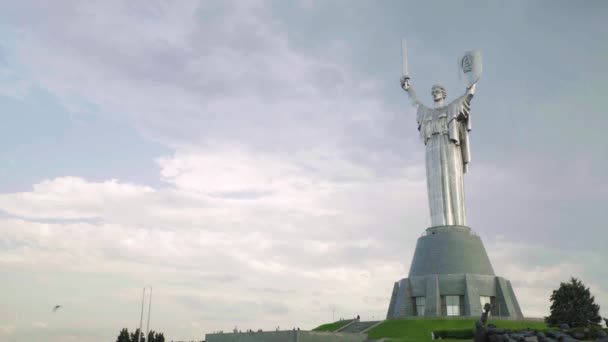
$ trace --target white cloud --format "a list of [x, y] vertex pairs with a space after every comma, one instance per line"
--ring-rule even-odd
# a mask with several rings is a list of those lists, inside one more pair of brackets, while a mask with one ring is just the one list
[[[83, 98], [99, 107], [103, 114], [126, 113], [136, 122], [143, 134], [172, 146], [193, 146], [215, 142], [240, 143], [273, 150], [291, 148], [331, 147], [341, 143], [343, 149], [383, 135], [380, 129], [394, 113], [377, 96], [379, 88], [373, 80], [363, 79], [331, 44], [318, 52], [307, 54], [290, 43], [288, 35], [263, 2], [199, 2], [184, 1], [172, 6], [113, 2], [81, 3], [50, 9], [53, 15], [34, 12], [15, 21], [22, 38], [16, 47], [22, 62], [28, 66], [32, 81], [63, 100], [65, 106], [77, 110]], [[77, 31], [64, 26], [67, 18]], [[354, 140], [351, 132], [359, 135]]]
[[[0, 221], [3, 234], [0, 262], [4, 267], [36, 270], [41, 268], [74, 273], [126, 276], [140, 282], [160, 284], [159, 295], [174, 299], [167, 305], [203, 316], [206, 327], [222, 327], [236, 319], [267, 328], [268, 320], [273, 318], [284, 324], [316, 324], [321, 322], [316, 314], [330, 300], [354, 317], [363, 304], [378, 317], [385, 308], [379, 300], [370, 306], [363, 300], [371, 295], [388, 297], [392, 282], [404, 272], [398, 247], [406, 234], [401, 223], [408, 221], [403, 206], [423, 220], [420, 210], [425, 202], [419, 198], [424, 185], [419, 179], [409, 180], [412, 170], [404, 170], [399, 178], [375, 178], [372, 171], [337, 158], [326, 158], [320, 163], [316, 155], [277, 156], [244, 150], [218, 150], [217, 155], [192, 151], [177, 153], [159, 160], [165, 180], [174, 186], [158, 189], [116, 181], [92, 182], [73, 177], [48, 180], [35, 185], [30, 192], [0, 195], [0, 209], [7, 213]], [[137, 301], [138, 289], [121, 289], [114, 297], [120, 301]], [[234, 196], [235, 192], [248, 191], [251, 184], [266, 195], [249, 197]], [[390, 236], [370, 234], [380, 225]], [[234, 318], [234, 309], [244, 305], [249, 309], [240, 309], [241, 315]], [[323, 294], [315, 296], [310, 294], [314, 289], [323, 290]], [[268, 181], [267, 175], [274, 176], [278, 181]], [[302, 312], [310, 312], [310, 316], [302, 317]], [[96, 216], [96, 221], [82, 219]], [[201, 306], [187, 305], [199, 301]], [[342, 180], [341, 174], [351, 175]]]
[[[48, 180], [34, 186], [31, 192], [0, 195], [0, 208], [9, 214], [0, 223], [3, 234], [0, 265], [34, 270], [41, 268], [88, 274], [128, 276], [137, 282], [158, 284], [156, 297], [184, 317], [196, 316], [203, 328], [191, 327], [181, 332], [221, 329], [228, 330], [234, 324], [248, 328], [269, 328], [268, 323], [312, 325], [326, 321], [318, 318], [331, 303], [345, 317], [361, 314], [367, 319], [384, 316], [392, 282], [405, 275], [411, 255], [404, 255], [403, 248], [413, 250], [420, 229], [405, 229], [409, 227], [423, 227], [426, 213], [423, 182], [409, 180], [406, 170], [400, 178], [375, 178], [364, 172], [347, 180], [333, 179], [335, 175], [354, 166], [340, 161], [309, 174], [300, 171], [315, 163], [315, 158], [274, 159], [270, 156], [239, 150], [231, 152], [221, 151], [217, 157], [190, 151], [162, 158], [160, 162], [165, 179], [176, 187], [156, 189], [115, 181], [97, 183], [75, 178]], [[497, 273], [512, 281], [526, 316], [547, 315], [548, 297], [556, 285], [574, 275], [588, 279], [599, 296], [605, 291], [593, 274], [580, 263], [572, 263], [572, 254], [560, 256], [540, 246], [497, 240], [486, 245]], [[217, 196], [226, 190], [240, 191], [245, 189], [233, 188], [232, 182], [245, 186], [255, 183], [261, 192], [270, 189], [265, 196], [246, 198]], [[138, 303], [141, 289], [119, 286], [111, 297], [118, 302]], [[278, 184], [257, 179], [257, 169], [279, 172], [282, 181]], [[55, 220], [31, 219], [48, 197], [61, 206], [46, 206], [44, 216]], [[223, 174], [228, 188], [214, 178], [226, 164], [239, 172]], [[66, 218], [85, 217], [84, 213], [100, 217], [98, 222], [62, 221]], [[157, 320], [166, 320], [165, 331], [180, 334], [170, 323], [174, 318], [160, 316]], [[91, 198], [104, 198], [94, 206], [81, 204]], [[292, 180], [300, 180], [306, 186], [291, 188]], [[531, 268], [530, 260], [546, 260]], [[252, 159], [258, 167], [249, 172]], [[252, 182], [238, 182], [249, 176]], [[127, 207], [117, 214], [116, 207]]]
[[15, 332], [16, 326], [14, 325], [8, 324], [10, 325], [4, 325], [0, 326], [0, 332], [5, 335], [11, 335]]
[[[62, 177], [51, 181], [46, 181], [33, 185], [33, 192], [0, 196], [0, 206], [13, 215], [24, 216], [30, 218], [39, 218], [78, 219], [99, 217], [101, 214], [100, 209], [111, 203], [123, 205], [155, 191], [148, 187], [122, 183], [113, 180], [97, 183], [88, 183], [82, 179], [75, 177]], [[121, 208], [115, 207], [110, 210], [118, 210]]]
[[532, 317], [543, 317], [549, 315], [550, 299], [551, 292], [557, 289], [560, 283], [569, 281], [571, 277], [579, 278], [586, 286], [591, 287], [591, 293], [596, 296], [596, 301], [603, 309], [600, 314], [608, 307], [608, 297], [603, 295], [607, 288], [597, 283], [606, 276], [601, 272], [596, 271], [601, 267], [599, 262], [593, 258], [594, 253], [590, 251], [564, 250], [558, 250], [532, 242], [511, 242], [502, 239], [485, 244], [497, 275], [502, 276], [511, 281], [525, 316]]
[[[191, 151], [181, 152], [160, 159], [161, 173], [171, 187], [157, 189], [116, 181], [92, 182], [72, 177], [47, 180], [33, 186], [30, 192], [0, 195], [0, 207], [8, 216], [0, 220], [4, 247], [0, 253], [0, 263], [6, 267], [33, 269], [41, 268], [100, 275], [119, 274], [145, 282], [161, 283], [158, 296], [175, 299], [167, 305], [202, 316], [207, 329], [224, 327], [239, 318], [253, 328], [257, 325], [266, 328], [273, 316], [281, 325], [321, 323], [316, 313], [330, 300], [339, 306], [344, 314], [364, 314], [358, 308], [363, 304], [378, 317], [385, 309], [381, 301], [371, 305], [363, 300], [371, 295], [388, 297], [392, 282], [404, 272], [398, 248], [402, 239], [370, 233], [379, 227], [393, 236], [405, 237], [402, 222], [408, 221], [406, 212], [416, 213], [419, 221], [425, 218], [420, 212], [425, 202], [420, 197], [424, 185], [412, 170], [404, 170], [398, 178], [374, 177], [374, 171], [336, 157], [321, 158], [313, 153], [279, 156], [240, 149], [219, 149], [215, 153]], [[138, 289], [122, 290], [113, 298], [122, 301], [137, 301]], [[265, 196], [239, 197], [233, 193], [253, 190], [261, 191]], [[241, 315], [234, 318], [234, 309], [244, 305], [249, 309], [240, 309]], [[324, 293], [316, 296], [309, 294], [317, 288]], [[98, 221], [90, 222], [81, 218], [98, 217]], [[186, 305], [199, 301], [201, 306]], [[302, 317], [302, 312], [310, 312], [310, 316]]]
[[[95, 246], [106, 244], [114, 246], [112, 252], [141, 257], [152, 257], [144, 246], [151, 244], [158, 246], [153, 252], [157, 259], [185, 258], [198, 247], [225, 249], [241, 241], [244, 246], [253, 242], [259, 251], [274, 250], [286, 258], [312, 258], [321, 262], [317, 256], [339, 251], [345, 253], [341, 258], [356, 250], [381, 252], [383, 244], [375, 236], [359, 235], [380, 222], [386, 222], [388, 230], [398, 230], [395, 220], [405, 219], [403, 205], [413, 214], [425, 205], [420, 194], [425, 185], [418, 180], [411, 181], [407, 178], [409, 171], [405, 170], [400, 178], [382, 180], [373, 177], [373, 171], [339, 159], [319, 157], [315, 155], [280, 159], [267, 154], [238, 151], [233, 154], [219, 149], [215, 154], [179, 153], [159, 160], [165, 180], [177, 187], [156, 190], [143, 186], [115, 181], [91, 182], [75, 177], [67, 177], [44, 181], [34, 186], [31, 192], [0, 195], [0, 208], [9, 215], [7, 244], [20, 239], [36, 239], [39, 246], [44, 246], [54, 239], [63, 240], [62, 233], [83, 238], [77, 244], [89, 254], [109, 252]], [[236, 259], [255, 268], [281, 269], [277, 262], [260, 262], [241, 252], [247, 248], [235, 248]], [[306, 247], [291, 246], [297, 237], [306, 243]], [[349, 233], [358, 232], [354, 238], [343, 239]], [[385, 215], [384, 220], [376, 218], [380, 214]], [[92, 217], [99, 219], [91, 222], [86, 220]], [[424, 219], [424, 215], [417, 215], [419, 221]], [[343, 241], [331, 241], [341, 237]], [[380, 201], [390, 199], [388, 204]]]
[[48, 324], [43, 322], [34, 322], [33, 321], [32, 326], [36, 328], [41, 328], [43, 329], [48, 327]]

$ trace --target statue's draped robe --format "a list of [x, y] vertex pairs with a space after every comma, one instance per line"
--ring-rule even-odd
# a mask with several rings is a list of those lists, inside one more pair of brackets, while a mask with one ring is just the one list
[[467, 93], [446, 106], [432, 109], [422, 105], [418, 105], [417, 119], [420, 136], [426, 147], [426, 163], [428, 196], [431, 215], [431, 226], [454, 225], [466, 225], [466, 219], [463, 175], [466, 171], [470, 158], [469, 138], [468, 133], [471, 129], [469, 113], [472, 94]]

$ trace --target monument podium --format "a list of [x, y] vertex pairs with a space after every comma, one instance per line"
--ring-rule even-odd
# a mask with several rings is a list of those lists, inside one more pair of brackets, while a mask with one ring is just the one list
[[491, 304], [490, 314], [495, 317], [524, 318], [510, 283], [506, 278], [496, 276], [480, 237], [472, 232], [466, 225], [466, 218], [464, 190], [464, 176], [467, 172], [471, 156], [469, 141], [471, 126], [470, 110], [477, 83], [481, 75], [481, 53], [477, 51], [467, 52], [460, 60], [460, 66], [467, 82], [467, 88], [464, 94], [446, 105], [447, 90], [441, 85], [433, 86], [431, 92], [434, 102], [433, 108], [427, 107], [419, 101], [411, 85], [407, 70], [407, 51], [405, 38], [402, 43], [403, 59], [401, 86], [408, 94], [417, 111], [417, 124], [421, 139], [425, 146], [426, 176], [431, 225], [423, 236], [418, 239], [408, 277], [397, 281], [394, 285], [387, 315], [387, 319], [421, 316], [433, 317], [468, 316], [479, 317], [485, 304]]
[[480, 237], [474, 234], [469, 227], [462, 226], [439, 226], [426, 229], [426, 234], [418, 239], [408, 277], [395, 282], [386, 319], [421, 316], [432, 317], [471, 316], [479, 317], [486, 302], [491, 304], [491, 315], [497, 317], [522, 318], [523, 316], [510, 282], [505, 278], [496, 276]]

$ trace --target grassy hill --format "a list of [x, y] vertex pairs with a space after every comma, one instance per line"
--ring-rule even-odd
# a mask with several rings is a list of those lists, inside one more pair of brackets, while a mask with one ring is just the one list
[[[432, 341], [431, 332], [439, 330], [454, 330], [469, 329], [473, 330], [475, 325], [475, 319], [423, 319], [399, 320], [388, 320], [368, 331], [368, 338], [373, 339], [387, 338], [391, 342], [404, 342], [415, 341], [419, 342], [426, 341]], [[501, 328], [506, 328], [514, 330], [529, 328], [539, 330], [547, 329], [546, 324], [541, 322], [495, 320], [488, 319], [488, 324], [492, 323]], [[328, 330], [316, 330], [325, 327], [332, 327], [331, 325], [336, 323], [325, 324], [313, 330], [318, 331], [330, 331]], [[464, 340], [452, 339], [444, 339], [441, 341], [458, 341], [462, 342]]]
[[312, 331], [327, 332], [332, 332], [347, 324], [351, 322], [353, 320], [340, 320], [342, 321], [338, 321], [331, 323], [324, 324], [312, 330]]

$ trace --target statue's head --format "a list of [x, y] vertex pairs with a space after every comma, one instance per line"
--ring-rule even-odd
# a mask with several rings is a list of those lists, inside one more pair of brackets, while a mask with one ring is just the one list
[[445, 99], [447, 96], [447, 92], [445, 88], [443, 86], [439, 85], [433, 85], [431, 92], [432, 97], [435, 102], [438, 102]]
[[491, 310], [491, 306], [490, 303], [485, 303], [484, 307], [484, 311], [487, 312], [489, 312]]

